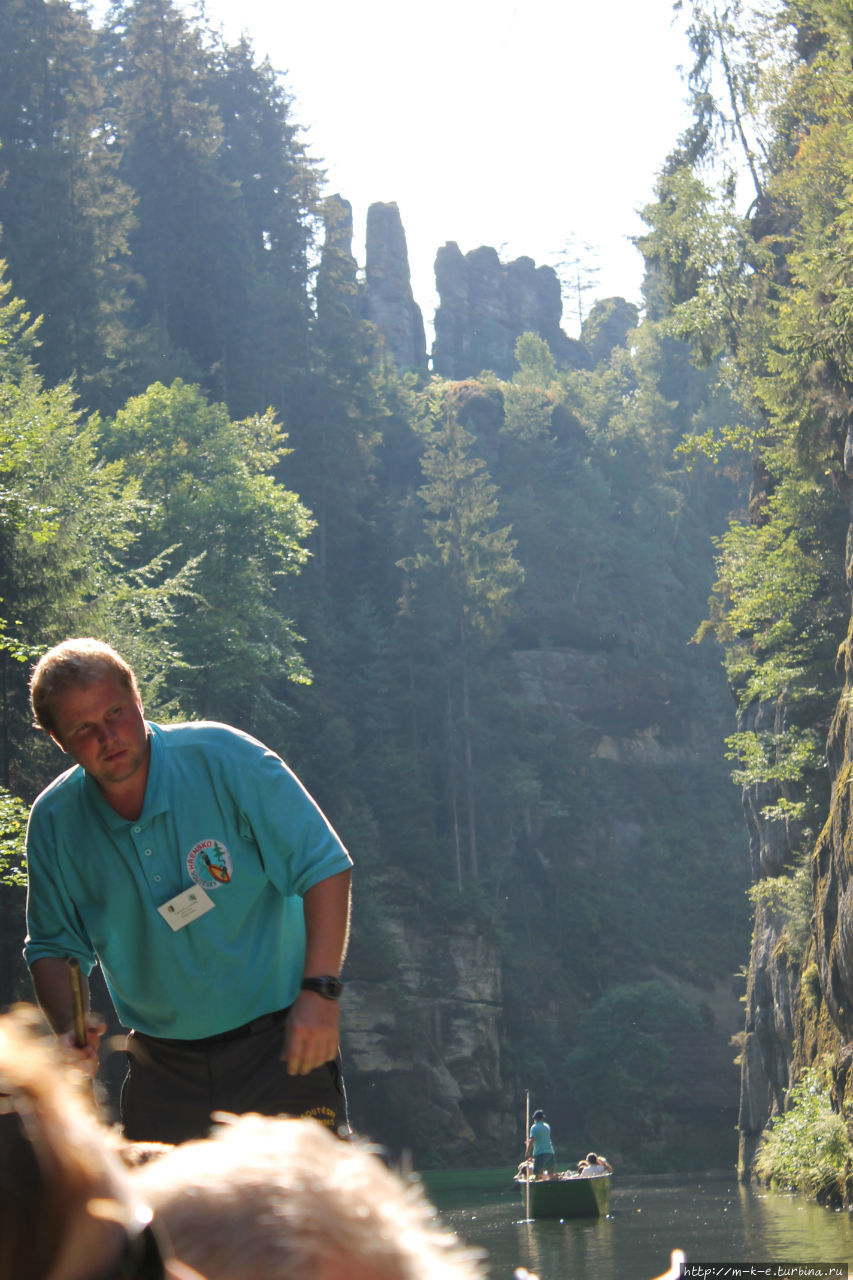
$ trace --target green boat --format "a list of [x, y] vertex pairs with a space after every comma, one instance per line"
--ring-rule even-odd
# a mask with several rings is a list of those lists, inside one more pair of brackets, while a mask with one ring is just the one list
[[[567, 1219], [606, 1216], [610, 1205], [611, 1187], [611, 1175], [602, 1175], [588, 1178], [558, 1178], [529, 1182], [530, 1204], [530, 1216], [535, 1219], [540, 1218]], [[528, 1183], [519, 1177], [518, 1181], [523, 1201], [526, 1205]]]

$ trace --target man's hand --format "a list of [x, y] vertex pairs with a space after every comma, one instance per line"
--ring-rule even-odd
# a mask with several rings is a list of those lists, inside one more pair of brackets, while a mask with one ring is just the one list
[[87, 1044], [81, 1047], [77, 1045], [74, 1029], [58, 1035], [57, 1039], [65, 1057], [87, 1075], [94, 1078], [99, 1068], [99, 1047], [101, 1039], [106, 1030], [106, 1024], [99, 1014], [90, 1012], [86, 1016], [86, 1024]]
[[[350, 895], [350, 873], [349, 869], [321, 881], [307, 890], [302, 899], [306, 931], [306, 943], [303, 973], [307, 975], [337, 975], [340, 971], [346, 950], [349, 927]], [[290, 1075], [304, 1075], [336, 1057], [339, 1045], [339, 1011], [337, 1001], [329, 1000], [315, 992], [303, 990], [293, 1003], [285, 1023], [285, 1037], [282, 1055]]]
[[302, 991], [293, 1004], [285, 1023], [285, 1038], [282, 1056], [290, 1075], [304, 1075], [336, 1057], [339, 1045], [339, 1011], [338, 1004], [310, 991]]
[[93, 1077], [98, 1071], [98, 1051], [100, 1040], [106, 1029], [106, 1025], [101, 1015], [88, 1011], [89, 1003], [88, 981], [81, 974], [80, 979], [86, 1030], [86, 1044], [78, 1049], [75, 1042], [72, 986], [68, 962], [65, 957], [43, 957], [32, 963], [31, 972], [37, 1000], [69, 1061], [76, 1063], [83, 1071]]

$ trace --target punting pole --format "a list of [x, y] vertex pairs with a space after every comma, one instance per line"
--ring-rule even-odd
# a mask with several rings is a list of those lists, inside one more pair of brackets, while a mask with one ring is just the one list
[[87, 1045], [87, 1033], [80, 965], [76, 957], [69, 957], [67, 961], [71, 991], [74, 1037], [76, 1046], [81, 1049]]
[[[525, 1170], [526, 1174], [525, 1189], [525, 1215], [527, 1220], [530, 1220], [530, 1165], [525, 1160]], [[526, 1089], [526, 1107], [525, 1130], [525, 1150], [528, 1141], [530, 1128], [530, 1091]]]

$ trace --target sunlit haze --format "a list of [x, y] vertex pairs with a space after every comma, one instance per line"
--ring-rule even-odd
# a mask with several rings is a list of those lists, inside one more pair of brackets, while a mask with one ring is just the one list
[[[569, 241], [599, 273], [593, 296], [622, 295], [639, 302], [642, 260], [628, 238], [644, 228], [636, 212], [650, 199], [654, 178], [683, 125], [685, 91], [678, 68], [689, 63], [683, 21], [673, 28], [673, 0], [434, 0], [429, 6], [392, 0], [325, 0], [321, 5], [263, 0], [204, 0], [207, 17], [231, 41], [245, 31], [257, 54], [282, 72], [310, 151], [327, 173], [326, 194], [338, 192], [352, 203], [355, 221], [354, 254], [363, 266], [366, 207], [377, 201], [398, 203], [407, 237], [414, 292], [430, 327], [435, 304], [433, 266], [437, 248], [453, 239], [464, 253], [484, 243], [495, 247], [504, 261], [524, 254], [557, 267]], [[567, 299], [564, 328], [575, 332], [577, 303]]]

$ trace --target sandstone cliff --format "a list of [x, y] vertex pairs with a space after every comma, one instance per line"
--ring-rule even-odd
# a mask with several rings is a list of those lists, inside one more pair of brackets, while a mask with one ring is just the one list
[[368, 209], [366, 235], [366, 318], [375, 325], [384, 338], [390, 353], [399, 367], [405, 369], [426, 369], [426, 346], [424, 326], [421, 310], [413, 298], [406, 239], [398, 207], [393, 203], [374, 203]]
[[449, 378], [462, 379], [488, 369], [504, 377], [511, 376], [515, 368], [514, 351], [516, 341], [523, 332], [534, 332], [546, 341], [558, 365], [583, 368], [588, 359], [582, 344], [568, 337], [561, 329], [562, 304], [560, 282], [552, 267], [537, 266], [529, 256], [502, 265], [495, 249], [483, 246], [463, 255], [456, 242], [449, 242], [439, 249], [435, 265], [436, 285], [440, 301], [435, 317], [435, 340], [432, 351], [434, 372]]
[[[812, 933], [803, 961], [803, 971], [795, 1008], [794, 1067], [797, 1071], [819, 1060], [830, 1063], [834, 1107], [850, 1122], [850, 1108], [853, 1101], [853, 812], [851, 808], [851, 781], [853, 777], [853, 621], [837, 656], [844, 683], [828, 736], [827, 759], [832, 783], [828, 819], [817, 841], [811, 861], [813, 904]], [[853, 525], [847, 536], [846, 572], [848, 589], [853, 590]], [[853, 474], [853, 462], [845, 458], [845, 468]]]
[[[353, 1116], [358, 1126], [399, 1156], [400, 1134], [406, 1133], [415, 1165], [510, 1163], [520, 1148], [525, 1087], [536, 1076], [536, 1048], [555, 1034], [571, 1043], [583, 1009], [613, 987], [657, 979], [694, 1011], [694, 1020], [670, 1031], [654, 1088], [630, 1116], [615, 1118], [607, 1134], [601, 1119], [591, 1133], [571, 1070], [557, 1071], [543, 1086], [563, 1159], [576, 1158], [596, 1140], [625, 1171], [637, 1165], [637, 1150], [652, 1168], [677, 1150], [686, 1162], [699, 1151], [704, 1167], [731, 1165], [736, 1155], [737, 1075], [730, 1043], [743, 1018], [736, 972], [744, 957], [720, 948], [707, 965], [689, 959], [701, 918], [689, 909], [668, 923], [676, 951], [685, 961], [680, 975], [667, 962], [668, 949], [651, 941], [645, 958], [623, 952], [617, 915], [590, 926], [601, 945], [584, 960], [580, 950], [570, 969], [530, 969], [523, 951], [524, 928], [515, 940], [483, 922], [462, 917], [435, 926], [435, 885], [396, 881], [385, 903], [356, 901], [360, 927], [347, 968], [343, 1050]], [[612, 811], [598, 809], [594, 823], [564, 855], [604, 909], [598, 881], [641, 880], [661, 874], [655, 865], [662, 855], [656, 833], [669, 797], [693, 794], [719, 764], [726, 692], [720, 675], [711, 694], [668, 711], [675, 692], [661, 675], [612, 645], [598, 649], [529, 649], [513, 654], [519, 691], [540, 731], [578, 735], [591, 787], [603, 785], [613, 801]], [[528, 887], [512, 913], [520, 920], [546, 912], [549, 898], [557, 892], [544, 838], [532, 831], [530, 844], [521, 843], [519, 874]], [[735, 888], [746, 880], [739, 841], [720, 849], [708, 818], [708, 876], [716, 883], [722, 866]], [[646, 890], [641, 909], [634, 895], [624, 906], [635, 930], [638, 909], [650, 914], [650, 939], [655, 939], [657, 909]], [[672, 879], [693, 874], [676, 859], [661, 895], [684, 891]], [[433, 905], [429, 913], [407, 905], [426, 892]], [[735, 804], [726, 831], [737, 833]], [[695, 894], [699, 912], [706, 909], [701, 888]]]
[[[516, 369], [515, 345], [522, 333], [533, 332], [546, 342], [558, 366], [566, 368], [592, 368], [623, 342], [638, 318], [637, 308], [619, 297], [597, 301], [584, 322], [580, 340], [571, 339], [561, 328], [562, 302], [560, 281], [554, 269], [525, 256], [503, 264], [494, 248], [482, 246], [464, 255], [454, 241], [437, 250], [435, 273], [439, 304], [434, 318], [435, 338], [432, 349], [432, 371], [446, 378], [462, 380], [486, 370], [510, 378]], [[336, 309], [372, 324], [400, 369], [427, 370], [426, 340], [422, 311], [413, 296], [405, 230], [396, 203], [373, 203], [367, 213], [364, 274], [362, 279], [352, 250], [353, 224], [351, 204], [337, 194], [323, 202], [325, 236], [317, 282], [318, 319], [321, 324], [331, 322]]]
[[[793, 1081], [795, 1007], [799, 990], [800, 964], [788, 945], [787, 914], [774, 906], [772, 895], [773, 881], [789, 868], [801, 834], [784, 822], [765, 818], [764, 813], [785, 791], [763, 784], [743, 791], [743, 810], [749, 838], [749, 852], [753, 883], [760, 888], [755, 894], [755, 915], [747, 982], [745, 1024], [741, 1039], [741, 1087], [738, 1166], [742, 1177], [747, 1175], [763, 1128], [769, 1118], [784, 1109], [787, 1093]], [[738, 717], [738, 731], [761, 733], [765, 729], [779, 732], [784, 724], [785, 704], [756, 704]]]
[[338, 194], [327, 198], [322, 205], [325, 235], [318, 272], [316, 289], [318, 320], [321, 325], [333, 324], [336, 313], [342, 312], [350, 316], [358, 316], [363, 308], [362, 295], [357, 276], [357, 264], [352, 251], [353, 229], [352, 205]]
[[[783, 787], [754, 789], [744, 793], [744, 807], [749, 830], [755, 890], [755, 917], [747, 990], [746, 1026], [742, 1038], [739, 1173], [748, 1178], [760, 1137], [769, 1120], [787, 1107], [789, 1091], [806, 1068], [819, 1064], [828, 1069], [834, 1108], [848, 1119], [853, 1093], [853, 817], [849, 786], [853, 771], [853, 623], [837, 657], [844, 683], [827, 738], [826, 753], [831, 786], [826, 820], [811, 852], [809, 880], [803, 874], [801, 890], [795, 887], [800, 873], [792, 870], [795, 853], [805, 836], [793, 826], [763, 816], [780, 796], [789, 799]], [[781, 729], [785, 714], [784, 700], [774, 707], [759, 707], [748, 717], [744, 727]], [[847, 582], [853, 588], [853, 536], [848, 532]]]
[[335, 323], [335, 315], [345, 315], [351, 319], [368, 320], [374, 326], [399, 368], [423, 370], [426, 366], [426, 344], [421, 310], [413, 298], [405, 233], [396, 204], [373, 204], [368, 211], [366, 235], [366, 262], [363, 280], [353, 253], [353, 221], [351, 204], [339, 195], [333, 195], [323, 202], [324, 239], [318, 273], [316, 294], [318, 325], [327, 327]]
[[[379, 937], [362, 936], [350, 959], [344, 1025], [343, 1051], [353, 1113], [362, 1130], [398, 1154], [400, 1134], [406, 1134], [419, 1165], [428, 1166], [439, 1160], [452, 1164], [485, 1163], [484, 1157], [499, 1160], [511, 1150], [515, 1129], [501, 1069], [502, 992], [500, 946], [469, 921], [447, 926], [437, 935], [420, 933], [416, 918], [391, 916], [373, 923]], [[377, 973], [374, 946], [382, 951], [386, 960]]]

